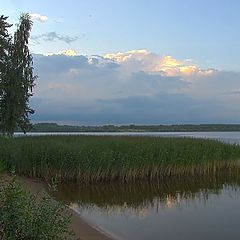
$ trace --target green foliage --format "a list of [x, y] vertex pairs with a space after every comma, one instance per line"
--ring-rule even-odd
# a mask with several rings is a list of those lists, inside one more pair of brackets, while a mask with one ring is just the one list
[[44, 178], [45, 179], [55, 179], [63, 181], [74, 181], [87, 183], [92, 182], [99, 182], [115, 180], [126, 181], [159, 178], [169, 176], [180, 176], [184, 175], [191, 176], [209, 174], [213, 174], [220, 169], [236, 168], [236, 161], [240, 156], [240, 146], [227, 144], [212, 140], [184, 138], [132, 137], [100, 136], [43, 136], [41, 137], [22, 137], [10, 139], [0, 139], [1, 150], [0, 155], [8, 165], [16, 167], [16, 172], [27, 176]]
[[7, 167], [6, 168], [6, 163], [4, 161], [3, 162], [1, 158], [0, 161], [0, 175], [5, 171]]
[[8, 60], [8, 55], [9, 47], [10, 43], [9, 45], [11, 39], [9, 34], [8, 33], [8, 28], [12, 26], [6, 22], [8, 17], [0, 16], [0, 84], [2, 79], [6, 73], [6, 64]]
[[41, 198], [33, 195], [30, 195], [23, 191], [19, 185], [13, 180], [11, 183], [0, 190], [0, 239], [5, 240], [25, 240], [29, 239], [42, 240], [56, 240], [71, 239], [72, 235], [69, 230], [70, 217], [63, 206], [46, 197]]
[[5, 88], [5, 83], [7, 76], [9, 65], [9, 61], [10, 41], [11, 39], [8, 33], [8, 29], [10, 26], [7, 22], [7, 17], [1, 16], [0, 19], [0, 132], [3, 127], [3, 98], [5, 93], [4, 86]]
[[29, 108], [29, 99], [32, 95], [34, 84], [36, 78], [33, 74], [33, 63], [31, 55], [28, 48], [28, 41], [32, 25], [32, 22], [28, 14], [23, 14], [20, 18], [20, 21], [12, 41], [7, 31], [8, 24], [5, 17], [0, 18], [0, 39], [3, 39], [5, 45], [1, 46], [2, 51], [4, 54], [4, 61], [0, 70], [0, 110], [0, 131], [9, 135], [13, 135], [15, 129], [18, 127], [24, 132], [29, 129], [31, 125], [28, 116], [35, 111]]

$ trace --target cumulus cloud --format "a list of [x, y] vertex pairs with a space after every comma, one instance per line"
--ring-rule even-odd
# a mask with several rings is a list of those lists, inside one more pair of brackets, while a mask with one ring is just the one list
[[135, 71], [144, 71], [157, 73], [161, 73], [168, 76], [181, 76], [186, 77], [194, 75], [206, 75], [211, 74], [215, 71], [211, 69], [203, 70], [198, 67], [198, 66], [193, 64], [191, 59], [181, 60], [177, 60], [171, 56], [167, 55], [168, 56], [161, 56], [150, 52], [146, 50], [134, 50], [123, 53], [122, 52], [105, 54], [104, 58], [113, 60], [119, 63], [124, 67]]
[[57, 41], [55, 40], [66, 42], [64, 43], [70, 44], [75, 41], [79, 39], [81, 39], [81, 37], [75, 36], [74, 37], [67, 35], [62, 35], [55, 32], [49, 32], [47, 33], [41, 34], [39, 35], [31, 36], [31, 39], [35, 41], [38, 44], [40, 44], [41, 41]]
[[30, 15], [32, 20], [37, 20], [41, 22], [45, 22], [49, 19], [48, 18], [46, 15], [42, 15], [38, 13], [31, 13], [28, 15]]
[[34, 55], [35, 71], [39, 78], [37, 82], [36, 94], [32, 100], [32, 105], [37, 110], [33, 120], [40, 121], [50, 121], [73, 122], [85, 124], [106, 124], [110, 123], [121, 124], [135, 123], [142, 124], [179, 123], [240, 122], [240, 104], [236, 104], [240, 99], [240, 73], [234, 72], [219, 71], [212, 69], [201, 69], [190, 60], [178, 60], [170, 56], [162, 56], [143, 50], [131, 51], [126, 53], [108, 54], [104, 56], [88, 56], [78, 55], [74, 50], [63, 50], [58, 53], [49, 55]]
[[68, 50], [62, 50], [56, 53], [48, 53], [44, 55], [48, 56], [59, 55], [72, 56], [76, 56], [77, 54], [77, 52], [76, 51], [71, 49], [66, 49]]

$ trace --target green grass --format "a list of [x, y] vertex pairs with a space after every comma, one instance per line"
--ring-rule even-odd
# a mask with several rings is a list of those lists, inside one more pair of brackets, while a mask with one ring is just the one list
[[8, 167], [15, 166], [17, 174], [33, 177], [39, 177], [45, 179], [57, 179], [63, 181], [69, 181], [89, 183], [90, 182], [103, 182], [116, 180], [128, 182], [143, 179], [153, 179], [171, 176], [191, 176], [213, 174], [222, 169], [228, 169], [232, 171], [236, 169], [236, 160], [240, 159], [240, 146], [226, 144], [213, 140], [209, 140], [185, 138], [163, 138], [141, 137], [91, 136], [43, 136], [39, 137], [22, 137], [10, 139], [0, 138], [0, 159], [7, 163]]

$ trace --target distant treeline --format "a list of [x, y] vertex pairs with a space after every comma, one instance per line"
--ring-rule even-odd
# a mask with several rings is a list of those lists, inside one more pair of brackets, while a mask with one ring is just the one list
[[[214, 131], [240, 131], [240, 124], [205, 124], [193, 125], [189, 124], [183, 125], [124, 125], [118, 126], [114, 125], [92, 126], [77, 126], [63, 125], [59, 125], [55, 123], [36, 123], [38, 124], [33, 124], [33, 128], [32, 128], [31, 132], [191, 132]], [[19, 129], [16, 131], [20, 131]]]

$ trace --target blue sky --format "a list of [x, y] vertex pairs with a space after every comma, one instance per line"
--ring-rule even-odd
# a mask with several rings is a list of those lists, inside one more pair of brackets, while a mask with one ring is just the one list
[[[67, 1], [45, 0], [39, 1], [17, 0], [1, 0], [1, 8], [4, 14], [8, 15], [16, 22], [21, 12], [35, 12], [40, 13], [49, 17], [49, 21], [46, 24], [36, 23], [33, 30], [33, 34], [54, 31], [60, 34], [67, 34], [73, 36], [81, 36], [84, 34], [83, 38], [73, 43], [72, 48], [83, 54], [102, 54], [110, 52], [123, 51], [134, 49], [147, 49], [153, 53], [174, 55], [177, 58], [193, 58], [203, 67], [215, 67], [219, 69], [230, 70], [240, 70], [239, 61], [240, 47], [239, 43], [240, 37], [239, 25], [240, 19], [239, 11], [240, 7], [240, 2], [236, 0], [227, 1], [207, 0], [198, 1], [186, 0], [181, 1], [173, 0], [163, 1], [159, 0], [141, 1], [132, 0], [132, 1], [95, 0], [81, 1], [73, 0]], [[65, 46], [60, 44], [44, 45], [33, 47], [34, 52], [41, 52], [58, 51]], [[53, 21], [58, 20], [62, 21], [60, 24]]]
[[[240, 1], [234, 0], [229, 1], [205, 0], [200, 1], [186, 0], [167, 0], [129, 1], [97, 0], [79, 1], [75, 0], [63, 1], [55, 1], [1, 0], [2, 14], [9, 16], [9, 22], [16, 23], [21, 13], [26, 12], [32, 13], [34, 24], [31, 36], [30, 48], [35, 57], [35, 69], [39, 78], [32, 103], [37, 110], [33, 120], [38, 121], [52, 121], [90, 124], [123, 123], [178, 123], [239, 122], [240, 118], [239, 98], [240, 80], [240, 30]], [[49, 53], [56, 54], [49, 56], [45, 55]]]

